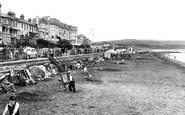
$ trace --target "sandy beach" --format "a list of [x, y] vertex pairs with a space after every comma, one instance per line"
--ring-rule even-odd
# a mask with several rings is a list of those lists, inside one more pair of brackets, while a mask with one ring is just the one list
[[[59, 77], [55, 77], [51, 80], [39, 82], [37, 85], [32, 85], [25, 87], [17, 87], [19, 92], [16, 92], [17, 99], [20, 103], [20, 113], [23, 115], [91, 115], [185, 115], [185, 68], [173, 63], [163, 59], [155, 57], [151, 55], [146, 55], [142, 54], [139, 58], [134, 57], [130, 60], [125, 60], [125, 64], [117, 64], [113, 63], [113, 60], [109, 60], [102, 63], [103, 70], [96, 70], [97, 67], [89, 68], [90, 74], [91, 72], [94, 82], [88, 81], [83, 81], [82, 75], [80, 71], [76, 71], [71, 74], [75, 77], [76, 83], [77, 93], [61, 92], [59, 88], [59, 83], [58, 81]], [[0, 94], [0, 114], [1, 114], [8, 100], [9, 96], [14, 93], [8, 94]]]

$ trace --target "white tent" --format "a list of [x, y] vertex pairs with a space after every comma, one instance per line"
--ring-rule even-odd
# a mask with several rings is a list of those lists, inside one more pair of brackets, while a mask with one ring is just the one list
[[3, 47], [0, 47], [0, 51], [3, 51]]
[[109, 49], [111, 50], [106, 50], [108, 51], [104, 52], [104, 57], [106, 57], [110, 59], [111, 58], [111, 54], [116, 54], [116, 51], [112, 50], [114, 49]]
[[126, 52], [126, 49], [119, 49], [120, 53]]
[[118, 54], [122, 51], [118, 49], [117, 49], [115, 50], [116, 54]]

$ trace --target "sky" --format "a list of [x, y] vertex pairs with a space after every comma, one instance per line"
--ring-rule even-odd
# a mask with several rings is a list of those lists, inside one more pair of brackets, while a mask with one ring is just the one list
[[50, 16], [70, 25], [78, 26], [78, 34], [84, 34], [93, 41], [102, 41], [122, 39], [155, 40], [185, 40], [185, 0], [1, 0], [2, 7], [1, 10], [4, 13], [11, 11], [16, 13], [16, 17], [20, 17], [20, 14], [24, 14], [26, 19], [33, 18], [37, 16], [41, 17], [46, 16]]

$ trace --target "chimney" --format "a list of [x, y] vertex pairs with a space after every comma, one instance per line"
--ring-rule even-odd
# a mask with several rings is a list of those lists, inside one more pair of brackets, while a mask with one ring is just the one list
[[36, 16], [36, 24], [39, 24], [39, 16]]
[[10, 11], [8, 11], [7, 15], [12, 16], [12, 12]]
[[51, 17], [50, 19], [50, 16], [47, 16], [47, 21], [50, 21]]
[[31, 23], [31, 18], [29, 18], [28, 21], [29, 22]]
[[24, 20], [24, 15], [22, 13], [20, 16], [21, 21], [22, 20]]
[[16, 14], [13, 12], [12, 13], [12, 17], [15, 17]]

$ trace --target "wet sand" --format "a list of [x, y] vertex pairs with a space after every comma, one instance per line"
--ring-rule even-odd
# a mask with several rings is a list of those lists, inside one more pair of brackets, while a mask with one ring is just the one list
[[[73, 76], [75, 76], [77, 93], [61, 92], [59, 88], [59, 83], [58, 81], [59, 77], [55, 77], [51, 80], [39, 82], [37, 85], [33, 85], [26, 87], [17, 87], [18, 91], [16, 94], [21, 106], [20, 105], [20, 110], [21, 114], [28, 115], [94, 115], [181, 115], [185, 114], [185, 68], [181, 67], [178, 65], [156, 57], [148, 55], [141, 55], [141, 58], [134, 58], [130, 60], [126, 60], [124, 64], [114, 64], [112, 60], [107, 61], [102, 64], [103, 70], [95, 70], [96, 67], [90, 69], [92, 76], [95, 80], [94, 82], [86, 81], [83, 80], [80, 71], [73, 72]], [[12, 94], [0, 94], [0, 112], [1, 114], [8, 99], [7, 95], [8, 96]]]

